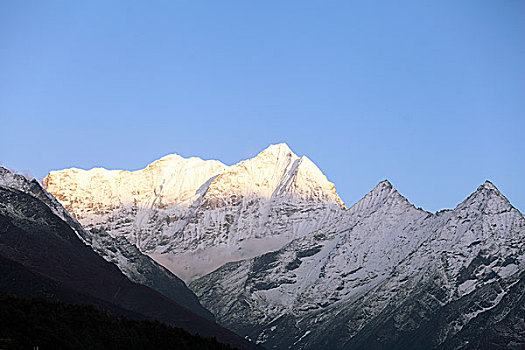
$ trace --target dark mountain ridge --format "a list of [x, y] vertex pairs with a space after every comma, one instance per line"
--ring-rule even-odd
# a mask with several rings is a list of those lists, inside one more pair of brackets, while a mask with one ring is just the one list
[[[36, 196], [14, 188], [0, 186], [0, 256], [6, 264], [2, 266], [3, 272], [2, 292], [21, 293], [29, 297], [42, 297], [57, 301], [72, 303], [92, 303], [105, 310], [111, 311], [117, 314], [122, 310], [127, 310], [126, 315], [161, 321], [205, 337], [212, 337], [240, 348], [257, 348], [233, 333], [204, 318], [197, 315], [157, 292], [143, 285], [133, 283], [124, 276], [116, 266], [106, 261], [80, 240], [73, 227], [56, 215], [56, 209], [47, 205]], [[33, 182], [30, 186], [38, 186]]]

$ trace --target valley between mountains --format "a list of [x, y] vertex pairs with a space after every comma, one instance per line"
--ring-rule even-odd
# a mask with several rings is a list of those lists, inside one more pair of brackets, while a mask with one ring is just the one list
[[[217, 161], [168, 155], [137, 171], [94, 169], [68, 169], [50, 172], [40, 185], [4, 170], [0, 173], [4, 215], [20, 218], [14, 209], [16, 200], [37, 198], [70, 228], [79, 240], [107, 262], [115, 265], [129, 280], [147, 287], [210, 324], [214, 322], [267, 349], [525, 349], [525, 218], [489, 180], [484, 183], [454, 209], [431, 213], [415, 207], [386, 180], [381, 182], [357, 203], [347, 207], [337, 193], [335, 187], [309, 158], [297, 156], [285, 143], [270, 146], [253, 158], [229, 166]], [[221, 339], [242, 348], [249, 346], [225, 332]]]

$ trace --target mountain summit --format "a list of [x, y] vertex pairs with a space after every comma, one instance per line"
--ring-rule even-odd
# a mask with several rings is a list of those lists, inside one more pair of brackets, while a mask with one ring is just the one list
[[432, 214], [414, 207], [387, 181], [382, 181], [362, 199], [348, 210], [343, 217], [308, 235], [294, 239], [282, 248], [254, 258], [225, 265], [190, 284], [202, 303], [215, 315], [220, 324], [271, 349], [471, 349], [498, 348], [523, 349], [525, 342], [523, 323], [523, 301], [525, 297], [525, 219], [490, 182], [486, 182], [455, 209]]
[[211, 200], [222, 197], [226, 194], [233, 195], [237, 198], [245, 197], [272, 199], [287, 197], [291, 200], [300, 199], [311, 202], [320, 202], [335, 203], [344, 208], [344, 204], [335, 191], [335, 187], [311, 160], [304, 156], [299, 158], [285, 143], [271, 145], [253, 158], [241, 162], [232, 166], [213, 180], [208, 187], [207, 196]]
[[176, 154], [166, 156], [137, 171], [109, 170], [98, 168], [89, 170], [71, 169], [50, 172], [43, 182], [47, 190], [57, 198], [67, 210], [87, 228], [105, 232], [113, 237], [123, 237], [183, 279], [189, 281], [213, 270], [227, 262], [256, 256], [281, 247], [292, 239], [308, 234], [341, 215], [346, 209], [334, 186], [309, 158], [297, 156], [285, 143], [271, 145], [254, 157], [229, 166], [214, 160], [203, 160], [199, 158], [184, 158]]

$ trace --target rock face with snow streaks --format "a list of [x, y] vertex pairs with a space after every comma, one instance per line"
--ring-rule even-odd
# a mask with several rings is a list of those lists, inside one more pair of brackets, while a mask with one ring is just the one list
[[306, 235], [344, 215], [344, 204], [335, 192], [335, 188], [309, 158], [296, 156], [285, 143], [270, 146], [255, 157], [231, 166], [227, 166], [217, 161], [208, 161], [195, 158], [185, 159], [176, 155], [167, 156], [143, 169], [135, 172], [96, 169], [88, 170], [70, 169], [51, 172], [44, 180], [45, 186], [85, 227], [103, 230], [114, 237], [122, 236], [186, 281], [199, 277], [230, 261], [253, 257], [280, 248], [292, 239]]
[[[525, 272], [525, 219], [490, 182], [484, 183], [468, 198], [453, 210], [432, 214], [415, 208], [385, 180], [350, 209], [347, 216], [336, 225], [294, 240], [281, 249], [255, 258], [229, 264], [191, 283], [192, 288], [221, 324], [271, 349], [394, 349], [471, 348], [480, 334], [476, 329], [484, 329], [493, 336], [483, 341], [485, 345], [494, 343], [517, 349], [525, 346], [524, 308], [514, 303], [525, 298], [523, 283]], [[519, 320], [512, 332], [493, 325], [509, 323], [508, 319]]]
[[[71, 169], [50, 173], [44, 181], [47, 187], [91, 232], [133, 244], [190, 283], [190, 287], [221, 324], [269, 349], [462, 349], [501, 348], [520, 349], [525, 347], [525, 219], [488, 180], [454, 209], [432, 213], [416, 208], [386, 180], [381, 182], [359, 202], [347, 209], [335, 191], [334, 186], [308, 158], [296, 156], [285, 144], [271, 146], [253, 158], [228, 167], [220, 162], [168, 156], [137, 172]], [[101, 244], [100, 251], [109, 249]]]

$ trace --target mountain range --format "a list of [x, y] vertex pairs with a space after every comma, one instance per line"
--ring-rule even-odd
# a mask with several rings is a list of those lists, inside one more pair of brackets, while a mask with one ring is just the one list
[[123, 237], [188, 283], [210, 272], [230, 261], [251, 258], [281, 247], [295, 238], [308, 234], [337, 220], [344, 215], [346, 207], [335, 191], [335, 187], [308, 157], [297, 157], [285, 143], [269, 147], [255, 157], [231, 166], [227, 166], [217, 161], [194, 158], [185, 159], [177, 155], [170, 155], [152, 163], [144, 169], [134, 172], [96, 168], [91, 170], [69, 169], [52, 172], [43, 179], [44, 187], [86, 228], [102, 230], [113, 237]]
[[137, 171], [74, 168], [50, 172], [42, 182], [46, 190], [37, 196], [50, 203], [46, 206], [71, 227], [81, 242], [134, 282], [145, 285], [213, 324], [214, 319], [221, 325], [268, 349], [523, 349], [525, 345], [525, 217], [487, 180], [454, 209], [431, 213], [415, 207], [385, 179], [349, 209], [337, 194], [335, 187], [309, 158], [295, 155], [285, 143], [270, 146], [253, 158], [229, 166], [217, 161], [168, 155]]
[[[431, 214], [414, 207], [385, 180], [349, 210], [346, 219], [311, 235], [296, 239], [279, 250], [251, 259], [230, 263], [193, 282], [190, 286], [221, 324], [269, 348], [344, 349], [524, 348], [524, 335], [525, 219], [490, 182], [486, 182], [453, 210]], [[493, 332], [484, 344], [486, 331]], [[476, 332], [474, 338], [467, 330]]]

